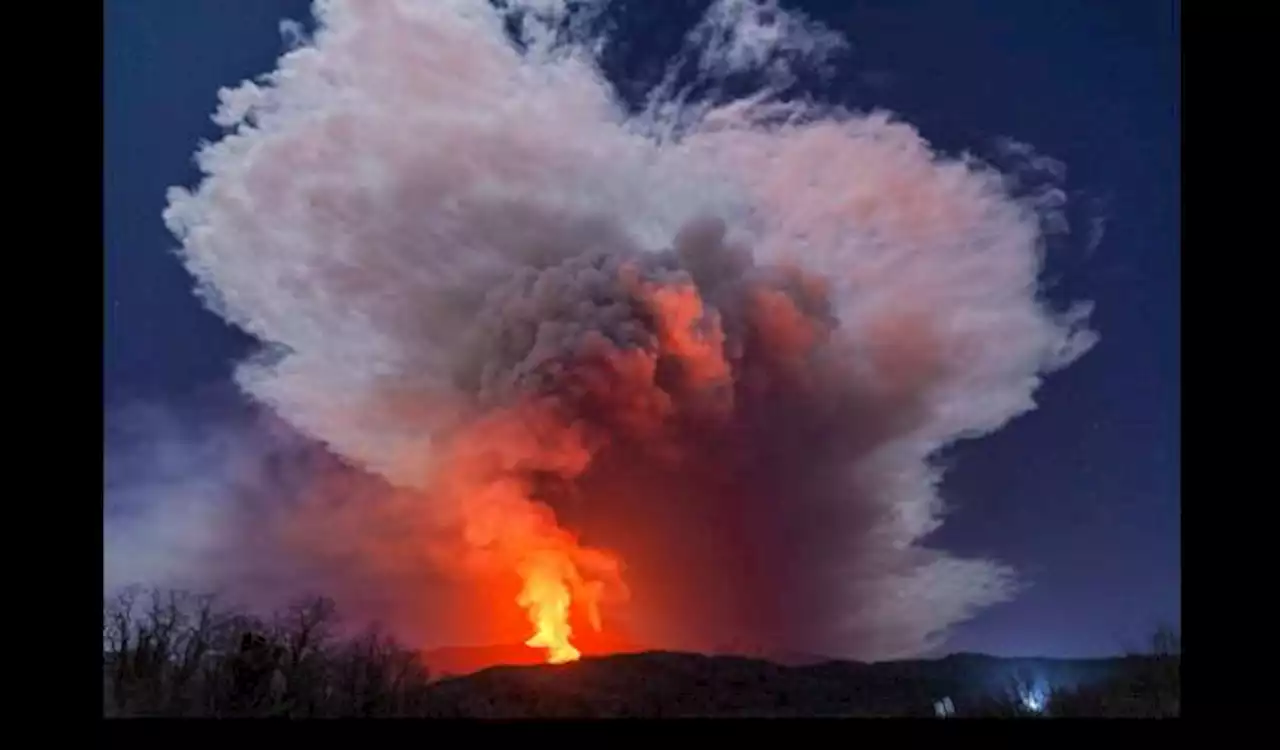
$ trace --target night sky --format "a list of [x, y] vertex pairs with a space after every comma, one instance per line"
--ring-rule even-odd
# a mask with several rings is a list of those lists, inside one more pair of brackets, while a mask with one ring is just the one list
[[[1073, 234], [1049, 247], [1046, 294], [1053, 300], [1093, 299], [1100, 343], [1078, 363], [1050, 377], [1036, 396], [1041, 407], [993, 435], [950, 450], [943, 495], [955, 509], [934, 542], [961, 555], [989, 555], [1013, 563], [1035, 584], [1015, 602], [995, 607], [959, 628], [946, 650], [1015, 655], [1090, 655], [1112, 653], [1139, 642], [1158, 622], [1180, 622], [1180, 361], [1179, 34], [1176, 2], [1150, 0], [1034, 3], [897, 0], [893, 2], [786, 2], [804, 9], [851, 39], [852, 51], [820, 96], [856, 108], [883, 107], [900, 114], [945, 152], [988, 149], [1006, 135], [1066, 163]], [[160, 217], [169, 185], [193, 185], [199, 176], [191, 157], [198, 142], [219, 136], [210, 118], [218, 89], [270, 70], [283, 47], [279, 21], [310, 18], [307, 1], [114, 0], [105, 4], [104, 238], [106, 294], [103, 385], [106, 413], [133, 402], [175, 404], [228, 382], [233, 364], [250, 350], [250, 340], [201, 308]], [[677, 42], [682, 24], [668, 19], [619, 43], [619, 64], [636, 77], [666, 62], [659, 46]], [[704, 4], [671, 2], [674, 16], [696, 15], [680, 8]]]

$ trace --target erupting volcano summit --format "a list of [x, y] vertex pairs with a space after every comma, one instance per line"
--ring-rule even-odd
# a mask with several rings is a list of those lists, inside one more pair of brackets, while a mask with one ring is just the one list
[[[609, 3], [536, 0], [318, 0], [314, 33], [291, 48], [268, 76], [222, 92], [216, 119], [226, 134], [199, 150], [200, 184], [172, 190], [165, 218], [209, 308], [262, 342], [262, 352], [237, 369], [241, 389], [289, 425], [379, 481], [382, 491], [341, 494], [315, 476], [313, 498], [261, 522], [278, 556], [338, 594], [343, 611], [366, 611], [420, 644], [523, 641], [556, 663], [577, 659], [589, 639], [623, 638], [660, 648], [711, 649], [731, 642], [862, 659], [919, 653], [955, 623], [1017, 593], [1015, 572], [997, 561], [959, 558], [920, 542], [942, 522], [935, 453], [953, 441], [991, 432], [1030, 408], [1042, 374], [1070, 363], [1091, 346], [1086, 305], [1055, 312], [1038, 298], [1039, 247], [1060, 203], [1020, 191], [1015, 173], [1036, 168], [1036, 158], [1002, 172], [974, 158], [937, 155], [913, 128], [883, 112], [857, 113], [795, 97], [793, 71], [821, 64], [844, 46], [837, 34], [772, 2], [715, 1], [661, 81], [641, 102], [623, 102], [598, 65]], [[759, 82], [746, 98], [725, 94], [729, 78]]]

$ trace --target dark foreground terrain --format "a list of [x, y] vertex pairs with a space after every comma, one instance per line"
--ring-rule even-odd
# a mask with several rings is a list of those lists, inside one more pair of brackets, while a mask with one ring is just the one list
[[1172, 707], [1160, 707], [1155, 688], [1123, 683], [1161, 668], [1153, 656], [1096, 660], [1004, 659], [979, 655], [956, 655], [936, 660], [874, 663], [829, 662], [804, 666], [786, 666], [758, 659], [678, 653], [651, 652], [590, 658], [569, 665], [494, 667], [466, 676], [441, 680], [430, 687], [431, 715], [466, 717], [611, 717], [763, 716], [780, 717], [848, 716], [935, 716], [935, 705], [949, 699], [943, 710], [954, 715], [1044, 715], [1055, 702], [1061, 714], [1172, 715]]
[[[507, 651], [454, 649], [423, 656], [374, 631], [343, 637], [331, 604], [319, 599], [267, 619], [216, 611], [210, 599], [160, 593], [108, 602], [104, 612], [104, 716], [449, 717], [508, 718], [587, 717], [1050, 716], [1176, 717], [1180, 710], [1180, 654], [1176, 636], [1162, 632], [1145, 654], [1102, 660], [1007, 659], [964, 653], [943, 658], [868, 664], [787, 657], [772, 659], [662, 652], [629, 653], [592, 657], [566, 665], [498, 666], [451, 678], [437, 664], [442, 654], [460, 665], [468, 659], [501, 657]], [[515, 647], [510, 659], [527, 661], [536, 651]]]

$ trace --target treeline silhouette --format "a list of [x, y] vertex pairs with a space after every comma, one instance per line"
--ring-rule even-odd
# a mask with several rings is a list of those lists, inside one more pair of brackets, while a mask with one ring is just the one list
[[214, 597], [175, 591], [143, 593], [134, 588], [104, 602], [104, 714], [108, 716], [319, 717], [369, 717], [422, 715], [428, 675], [416, 652], [401, 646], [374, 627], [357, 636], [339, 637], [334, 602], [320, 597], [303, 601], [271, 617], [261, 618], [230, 608], [221, 608]]
[[655, 652], [594, 658], [559, 667], [496, 667], [466, 676], [432, 680], [420, 654], [373, 627], [353, 634], [338, 618], [333, 602], [323, 597], [309, 598], [267, 618], [219, 605], [215, 597], [134, 588], [104, 602], [104, 715], [111, 717], [449, 717], [878, 716], [933, 716], [938, 700], [950, 697], [948, 714], [957, 717], [1172, 717], [1180, 715], [1180, 638], [1172, 629], [1160, 629], [1140, 653], [1087, 664], [1094, 676], [1066, 688], [1048, 689], [1041, 660], [1012, 660], [976, 655], [871, 664], [838, 661], [792, 668], [758, 659]]

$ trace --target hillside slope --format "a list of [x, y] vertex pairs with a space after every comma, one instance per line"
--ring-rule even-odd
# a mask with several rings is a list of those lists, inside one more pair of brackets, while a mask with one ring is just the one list
[[786, 666], [762, 659], [663, 652], [650, 652], [587, 658], [567, 665], [511, 666], [493, 667], [467, 676], [443, 679], [432, 686], [429, 701], [435, 715], [497, 718], [642, 716], [649, 717], [704, 716], [804, 716], [933, 715], [933, 702], [949, 696], [959, 711], [991, 697], [1007, 695], [1016, 682], [1058, 687], [1071, 687], [1100, 682], [1115, 672], [1123, 660], [1004, 659], [977, 655], [958, 655], [936, 660], [874, 663], [830, 662], [805, 666]]

